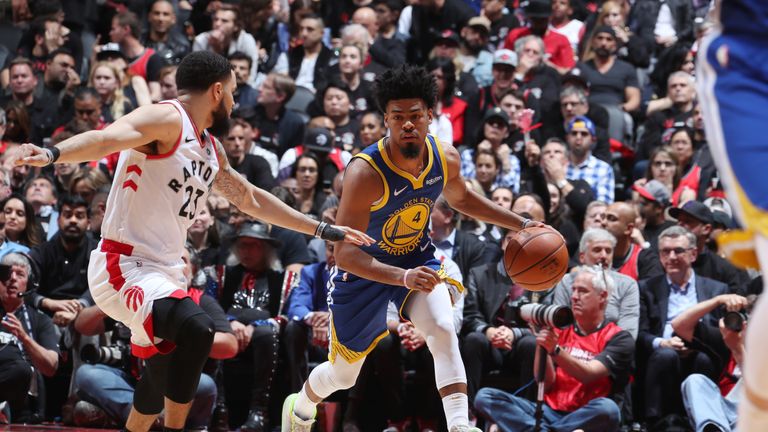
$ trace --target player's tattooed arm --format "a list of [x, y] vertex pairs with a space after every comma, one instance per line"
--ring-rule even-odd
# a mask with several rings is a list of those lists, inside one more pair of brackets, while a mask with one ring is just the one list
[[250, 186], [247, 181], [230, 165], [222, 144], [218, 139], [214, 139], [220, 168], [213, 185], [215, 190], [223, 196], [239, 209], [246, 211], [243, 208], [244, 200], [249, 192]]

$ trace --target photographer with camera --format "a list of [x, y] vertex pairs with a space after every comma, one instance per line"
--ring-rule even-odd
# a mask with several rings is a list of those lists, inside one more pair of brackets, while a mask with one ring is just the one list
[[[688, 344], [712, 351], [721, 359], [722, 372], [717, 382], [702, 374], [691, 374], [683, 382], [681, 388], [684, 405], [691, 425], [696, 431], [713, 432], [735, 430], [739, 398], [742, 391], [741, 369], [743, 364], [745, 335], [748, 317], [747, 312], [751, 310], [757, 297], [746, 298], [735, 294], [724, 294], [699, 303], [680, 314], [672, 322], [674, 333]], [[727, 311], [724, 318], [720, 319], [717, 327], [702, 319], [708, 314], [719, 308], [723, 308]]]
[[[575, 276], [571, 298], [575, 323], [560, 331], [556, 331], [552, 325], [557, 324], [559, 312], [552, 307], [523, 307], [521, 313], [522, 317], [535, 324], [549, 323], [536, 332], [536, 343], [547, 352], [543, 414], [541, 422], [544, 431], [572, 431], [578, 429], [593, 431], [618, 431], [620, 416], [619, 407], [613, 398], [623, 393], [629, 377], [634, 351], [634, 342], [630, 334], [613, 323], [606, 320], [605, 312], [614, 284], [613, 278], [600, 268], [582, 267]], [[536, 422], [534, 415], [535, 403], [523, 398], [497, 389], [483, 388], [478, 393], [475, 400], [475, 409], [497, 424], [500, 430], [509, 431], [531, 430]]]
[[[80, 354], [85, 363], [76, 372], [73, 378], [78, 396], [84, 401], [91, 403], [104, 410], [111, 419], [120, 426], [125, 425], [131, 411], [134, 393], [140, 375], [146, 372], [139, 359], [131, 356], [130, 349], [131, 330], [122, 324], [111, 319], [95, 305], [82, 310], [75, 320], [75, 329], [83, 335], [100, 335], [108, 331], [113, 332], [109, 345], [97, 347], [89, 344], [81, 350]], [[215, 330], [213, 342], [209, 356], [214, 359], [225, 359], [233, 357], [237, 350], [237, 342], [230, 329], [229, 323], [224, 312], [215, 299], [190, 286], [188, 292], [190, 297], [213, 319]], [[206, 429], [217, 398], [217, 387], [212, 377], [203, 373], [200, 378], [185, 425], [185, 429]], [[184, 274], [188, 284], [192, 283], [196, 274], [195, 260], [199, 268], [199, 260], [190, 255], [190, 250], [185, 247], [182, 258], [186, 265]], [[94, 416], [84, 415], [83, 406], [79, 401], [74, 410], [75, 423], [79, 426], [97, 426], [93, 424], [82, 424], [80, 419], [93, 421]], [[154, 402], [162, 406], [162, 392], [158, 391], [153, 395], [158, 399]], [[173, 354], [167, 354], [162, 356], [170, 359]]]
[[19, 423], [26, 420], [23, 413], [27, 400], [27, 395], [37, 371], [46, 376], [53, 376], [57, 369], [59, 360], [58, 337], [51, 319], [46, 315], [24, 302], [31, 265], [25, 256], [11, 252], [0, 261], [0, 327], [0, 401], [8, 401], [14, 422]]

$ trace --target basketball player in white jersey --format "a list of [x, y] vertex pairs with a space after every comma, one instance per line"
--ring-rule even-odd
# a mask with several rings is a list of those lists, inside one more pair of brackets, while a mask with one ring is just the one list
[[138, 108], [103, 130], [84, 132], [47, 149], [24, 143], [17, 163], [41, 167], [56, 163], [77, 163], [96, 160], [119, 150], [120, 156], [107, 204], [100, 245], [92, 254], [89, 269], [89, 286], [95, 302], [106, 314], [130, 327], [132, 334], [132, 354], [146, 360], [147, 368], [136, 388], [133, 407], [126, 425], [128, 431], [147, 431], [159, 413], [165, 408], [165, 430], [182, 430], [205, 361], [209, 355], [214, 333], [212, 321], [186, 293], [182, 256], [187, 231], [199, 209], [205, 207], [208, 193], [212, 187], [242, 211], [263, 221], [333, 241], [344, 241], [367, 246], [373, 240], [359, 231], [317, 222], [285, 205], [270, 194], [251, 185], [230, 166], [221, 144], [210, 133], [226, 132], [228, 118], [233, 106], [233, 91], [236, 85], [234, 73], [226, 58], [210, 52], [202, 51], [189, 54], [180, 64], [176, 76], [180, 99]]

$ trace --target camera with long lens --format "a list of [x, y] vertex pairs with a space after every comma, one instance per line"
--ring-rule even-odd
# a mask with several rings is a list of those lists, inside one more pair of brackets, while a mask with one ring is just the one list
[[748, 314], [743, 310], [741, 311], [730, 311], [725, 314], [723, 318], [724, 324], [725, 327], [735, 332], [739, 332], [742, 331], [744, 324], [748, 318]]
[[116, 323], [115, 327], [112, 331], [111, 344], [104, 346], [89, 344], [82, 347], [80, 351], [80, 356], [82, 361], [89, 364], [101, 364], [118, 368], [130, 372], [131, 364], [130, 333], [130, 329], [120, 323]]
[[505, 324], [510, 327], [527, 327], [531, 324], [537, 327], [562, 328], [569, 326], [573, 323], [573, 314], [570, 308], [564, 306], [554, 305], [547, 305], [532, 303], [525, 297], [521, 297], [513, 301], [508, 301], [505, 313]]

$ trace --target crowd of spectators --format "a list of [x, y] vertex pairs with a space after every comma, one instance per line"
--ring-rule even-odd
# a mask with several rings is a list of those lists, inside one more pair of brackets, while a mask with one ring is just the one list
[[[715, 235], [738, 226], [720, 185], [703, 126], [694, 66], [700, 39], [712, 26], [710, 0], [16, 0], [0, 3], [0, 295], [0, 423], [60, 422], [76, 426], [122, 427], [143, 365], [128, 353], [129, 332], [95, 307], [86, 283], [89, 258], [98, 241], [119, 154], [90, 163], [33, 169], [8, 163], [21, 143], [51, 146], [81, 132], [105, 128], [137, 107], [176, 97], [175, 66], [192, 50], [211, 50], [229, 58], [238, 81], [229, 129], [210, 131], [223, 142], [230, 164], [252, 183], [319, 221], [335, 222], [344, 168], [357, 152], [387, 135], [385, 120], [371, 98], [372, 81], [380, 72], [405, 62], [424, 66], [435, 78], [440, 93], [429, 132], [461, 152], [461, 172], [472, 190], [529, 218], [550, 224], [564, 236], [571, 258], [569, 274], [538, 301], [572, 307], [576, 322], [565, 329], [533, 329], [509, 320], [510, 310], [531, 299], [504, 271], [502, 252], [514, 233], [461, 215], [439, 198], [431, 215], [430, 236], [450, 275], [469, 289], [453, 311], [468, 379], [471, 416], [478, 424], [504, 431], [532, 429], [534, 422], [534, 354], [538, 346], [547, 351], [543, 420], [546, 430], [679, 430], [730, 431], [735, 426], [746, 314], [740, 327], [723, 324], [725, 313], [747, 311], [762, 291], [762, 277], [753, 270], [738, 269], [719, 255]], [[252, 220], [215, 193], [196, 213], [184, 256], [191, 295], [216, 322], [216, 337], [186, 428], [259, 431], [276, 429], [283, 397], [298, 390], [311, 368], [328, 355], [329, 319], [326, 294], [335, 245]], [[323, 405], [321, 420], [326, 430], [363, 431], [439, 430], [445, 426], [424, 336], [394, 310], [388, 320], [390, 332], [370, 354], [356, 386]]]

